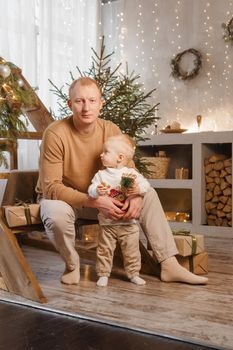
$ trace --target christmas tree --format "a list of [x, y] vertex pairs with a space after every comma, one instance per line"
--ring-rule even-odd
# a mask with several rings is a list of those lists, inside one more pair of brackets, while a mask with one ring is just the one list
[[[129, 73], [126, 64], [126, 74], [120, 73], [120, 68], [122, 64], [120, 64], [114, 68], [111, 67], [111, 58], [114, 52], [105, 55], [104, 37], [101, 43], [100, 53], [99, 54], [93, 49], [92, 63], [91, 68], [83, 72], [77, 67], [78, 72], [80, 76], [89, 76], [93, 78], [98, 82], [102, 89], [103, 97], [105, 101], [101, 114], [101, 118], [112, 121], [119, 126], [122, 131], [132, 137], [137, 145], [148, 138], [145, 132], [148, 127], [156, 123], [159, 118], [155, 115], [155, 111], [157, 110], [159, 103], [152, 105], [148, 101], [156, 89], [154, 89], [146, 93], [143, 92], [142, 85], [138, 81], [140, 76], [134, 72]], [[63, 91], [64, 87], [58, 88], [54, 83], [50, 81], [53, 87], [51, 91], [55, 93], [58, 97], [59, 117], [53, 116], [57, 119], [65, 117], [70, 114], [67, 104], [68, 95]], [[146, 163], [141, 162], [139, 149], [136, 146], [135, 158], [136, 168], [145, 174], [147, 173]], [[70, 72], [72, 82], [75, 79], [72, 73]]]
[[[26, 118], [22, 118], [24, 109], [25, 109], [35, 104], [35, 96], [32, 89], [25, 88], [23, 80], [21, 76], [21, 70], [12, 63], [11, 62], [7, 62], [2, 58], [0, 56], [0, 116], [1, 114], [0, 123], [1, 137], [10, 139], [15, 138], [16, 133], [21, 132], [26, 132], [28, 122]], [[6, 150], [4, 144], [0, 146], [0, 166], [3, 165], [7, 168], [7, 160], [4, 151]]]

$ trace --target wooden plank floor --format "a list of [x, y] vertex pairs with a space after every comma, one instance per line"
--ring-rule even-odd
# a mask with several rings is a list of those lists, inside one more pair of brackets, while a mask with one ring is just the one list
[[10, 294], [0, 290], [0, 299], [33, 306], [47, 310], [54, 310], [65, 314], [119, 326], [134, 330], [191, 341], [197, 344], [209, 345], [216, 349], [233, 349], [233, 240], [228, 238], [205, 237], [206, 249], [209, 254], [209, 283], [205, 286], [195, 286], [178, 283], [163, 283], [155, 276], [144, 276], [147, 282], [145, 286], [136, 286], [126, 280], [122, 270], [115, 270], [111, 277], [107, 288], [97, 288], [94, 265], [83, 261], [81, 269], [81, 283], [77, 286], [66, 286], [58, 282], [65, 266], [57, 253], [29, 247], [23, 247], [25, 255], [38, 279], [44, 293], [48, 299], [48, 303], [41, 305]]
[[119, 350], [119, 347], [124, 350], [152, 350], [156, 349], [171, 350], [210, 350], [209, 347], [202, 346], [167, 338], [129, 330], [122, 328], [85, 320], [64, 315], [59, 315], [53, 312], [49, 312], [25, 306], [8, 303], [0, 301], [0, 349], [5, 350], [48, 350], [52, 349], [61, 350], [75, 350], [79, 349], [88, 350]]

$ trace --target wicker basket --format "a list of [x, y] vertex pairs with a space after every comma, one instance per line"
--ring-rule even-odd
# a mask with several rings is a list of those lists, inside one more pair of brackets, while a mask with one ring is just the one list
[[169, 167], [170, 159], [171, 158], [165, 157], [143, 157], [143, 161], [147, 163], [152, 163], [149, 165], [147, 165], [147, 168], [150, 173], [147, 177], [147, 178], [152, 179], [165, 179], [167, 176]]

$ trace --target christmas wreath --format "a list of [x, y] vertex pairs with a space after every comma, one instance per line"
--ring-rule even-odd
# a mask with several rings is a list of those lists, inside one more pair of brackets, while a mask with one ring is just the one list
[[[188, 80], [194, 78], [198, 73], [202, 65], [202, 56], [200, 52], [195, 49], [191, 48], [179, 53], [171, 60], [172, 76], [179, 79], [184, 80]], [[194, 57], [193, 65], [193, 69], [189, 71], [183, 71], [180, 65], [183, 56], [187, 54], [192, 54]]]
[[224, 28], [224, 33], [223, 38], [226, 42], [231, 41], [233, 41], [233, 16], [227, 23], [223, 23], [222, 26], [223, 30]]

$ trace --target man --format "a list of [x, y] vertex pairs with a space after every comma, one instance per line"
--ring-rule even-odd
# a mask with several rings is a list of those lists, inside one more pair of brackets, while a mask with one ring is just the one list
[[46, 129], [41, 146], [40, 173], [37, 190], [44, 197], [41, 201], [41, 217], [48, 236], [53, 242], [56, 248], [65, 262], [66, 268], [61, 278], [61, 282], [67, 284], [78, 284], [80, 279], [80, 266], [78, 253], [75, 249], [75, 222], [78, 217], [87, 218], [96, 217], [97, 209], [105, 216], [113, 220], [139, 218], [140, 224], [146, 236], [157, 259], [161, 264], [161, 280], [167, 282], [183, 282], [193, 284], [205, 284], [208, 279], [204, 277], [194, 275], [179, 265], [175, 257], [178, 252], [169, 226], [155, 190], [151, 188], [144, 196], [136, 195], [128, 200], [123, 204], [116, 199], [105, 196], [100, 196], [96, 199], [90, 198], [87, 194], [87, 189], [94, 175], [101, 167], [100, 155], [105, 141], [110, 136], [121, 134], [120, 129], [114, 124], [99, 117], [103, 102], [100, 89], [96, 81], [88, 77], [83, 77], [74, 81], [70, 87], [68, 105], [72, 112], [71, 116], [53, 123]]

